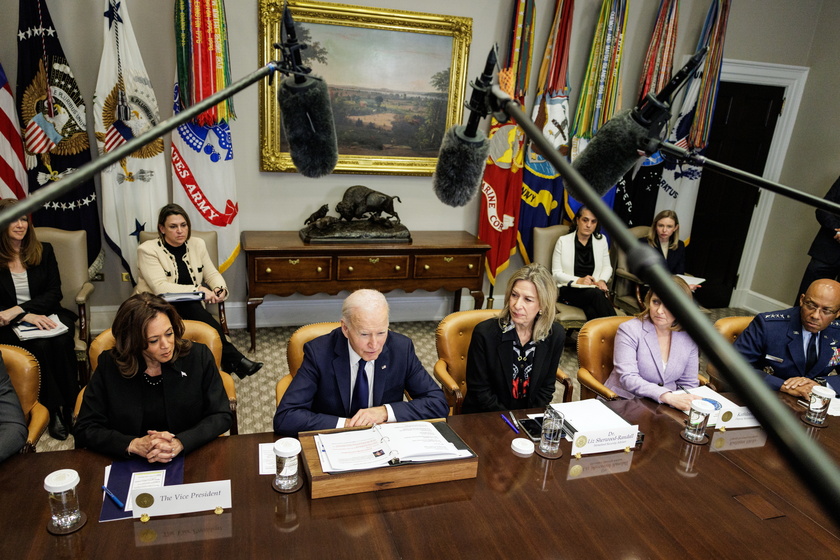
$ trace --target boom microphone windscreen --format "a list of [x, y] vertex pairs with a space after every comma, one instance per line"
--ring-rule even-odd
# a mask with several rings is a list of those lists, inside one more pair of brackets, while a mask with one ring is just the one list
[[483, 175], [489, 148], [489, 142], [483, 132], [479, 131], [473, 139], [464, 135], [467, 126], [454, 126], [447, 131], [442, 141], [437, 164], [433, 179], [433, 188], [435, 193], [444, 204], [454, 207], [464, 206], [477, 194]]
[[334, 121], [327, 85], [324, 81], [307, 77], [302, 83], [296, 83], [294, 77], [284, 79], [281, 83], [278, 95], [282, 116], [283, 129], [289, 144], [291, 158], [299, 172], [306, 177], [317, 178], [331, 173], [337, 164], [338, 152]]
[[619, 113], [605, 124], [600, 129], [585, 148], [572, 163], [573, 167], [587, 180], [601, 197], [611, 188], [628, 172], [645, 153], [639, 153], [650, 143], [650, 132], [632, 117], [632, 110], [626, 110]]

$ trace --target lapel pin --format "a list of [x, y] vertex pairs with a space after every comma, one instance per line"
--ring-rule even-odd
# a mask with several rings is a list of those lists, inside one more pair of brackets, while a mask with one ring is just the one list
[[187, 377], [187, 373], [183, 371], [181, 371], [181, 376], [183, 377]]

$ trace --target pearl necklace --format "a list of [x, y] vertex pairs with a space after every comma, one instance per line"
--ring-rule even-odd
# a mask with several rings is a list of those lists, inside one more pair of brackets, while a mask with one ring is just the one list
[[162, 381], [162, 373], [160, 376], [156, 376], [157, 380], [158, 381], [153, 381], [153, 377], [148, 374], [149, 373], [144, 372], [143, 375], [148, 384], [152, 386], [156, 386], [160, 384]]

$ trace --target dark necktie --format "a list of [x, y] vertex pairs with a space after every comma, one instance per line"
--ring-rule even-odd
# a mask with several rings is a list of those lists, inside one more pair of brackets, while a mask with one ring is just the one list
[[806, 374], [811, 371], [811, 370], [817, 361], [817, 341], [819, 334], [817, 333], [812, 333], [808, 346], [807, 354], [806, 359], [806, 365], [805, 370]]
[[357, 411], [364, 408], [368, 408], [369, 394], [369, 386], [365, 368], [366, 362], [363, 360], [359, 360], [358, 367], [351, 408], [351, 416], [355, 415]]

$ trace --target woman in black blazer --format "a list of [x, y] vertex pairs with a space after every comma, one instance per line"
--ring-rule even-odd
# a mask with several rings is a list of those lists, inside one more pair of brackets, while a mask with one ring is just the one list
[[511, 277], [506, 288], [505, 305], [497, 318], [491, 318], [476, 325], [472, 335], [467, 357], [466, 376], [467, 390], [462, 409], [466, 413], [544, 407], [551, 402], [555, 387], [555, 375], [563, 349], [565, 333], [561, 326], [554, 322], [557, 290], [552, 274], [539, 263], [533, 263], [522, 268]]
[[[21, 216], [0, 232], [0, 343], [20, 346], [31, 352], [39, 362], [41, 374], [40, 402], [50, 410], [49, 434], [56, 439], [63, 440], [67, 438], [75, 402], [79, 389], [74, 344], [75, 314], [61, 307], [61, 282], [57, 263], [52, 245], [38, 241], [27, 216]], [[69, 330], [58, 336], [21, 341], [13, 330], [14, 326], [24, 322], [42, 329], [54, 328], [56, 324], [49, 316], [55, 314]], [[16, 199], [2, 199], [0, 203], [0, 211], [17, 203]]]
[[115, 457], [137, 456], [149, 462], [169, 462], [181, 453], [188, 453], [215, 438], [229, 429], [232, 422], [230, 407], [212, 353], [205, 345], [183, 339], [184, 325], [174, 308], [159, 297], [146, 292], [131, 297], [122, 304], [116, 315], [112, 329], [115, 340], [114, 348], [101, 354], [97, 368], [87, 386], [74, 435], [77, 448], [85, 447]]

